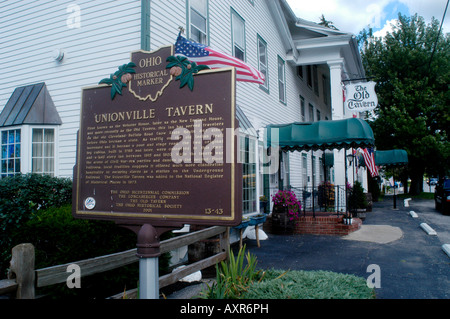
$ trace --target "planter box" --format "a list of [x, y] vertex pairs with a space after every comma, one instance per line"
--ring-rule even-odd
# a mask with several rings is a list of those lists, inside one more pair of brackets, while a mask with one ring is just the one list
[[249, 225], [251, 226], [255, 226], [261, 224], [265, 222], [267, 217], [266, 215], [257, 215], [255, 216], [251, 216], [250, 218]]
[[290, 216], [288, 212], [288, 207], [284, 206], [275, 205], [273, 209], [272, 216], [272, 228], [274, 232], [274, 233], [283, 234], [292, 234], [294, 230], [295, 226], [295, 224], [294, 220], [290, 220]]

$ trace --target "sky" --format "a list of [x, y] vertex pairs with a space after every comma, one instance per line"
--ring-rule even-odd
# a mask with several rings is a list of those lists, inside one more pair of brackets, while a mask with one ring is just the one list
[[[286, 0], [291, 7], [294, 13], [299, 17], [316, 23], [320, 22], [320, 16], [323, 14], [326, 20], [331, 21], [339, 30], [348, 32], [358, 35], [360, 31], [366, 28], [370, 25], [374, 30], [376, 36], [383, 36], [390, 28], [391, 23], [398, 17], [398, 11], [404, 15], [411, 16], [416, 13], [424, 18], [428, 24], [433, 16], [441, 22], [447, 2], [447, 0], [313, 0]], [[444, 21], [443, 28], [443, 32], [450, 32], [450, 8], [448, 8]]]

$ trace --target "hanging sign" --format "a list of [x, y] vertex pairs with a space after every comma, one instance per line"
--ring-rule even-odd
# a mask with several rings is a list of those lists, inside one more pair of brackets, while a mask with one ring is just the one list
[[370, 111], [374, 109], [378, 105], [378, 101], [377, 96], [375, 92], [375, 88], [376, 82], [370, 81], [372, 82], [361, 82], [359, 83], [346, 85], [345, 90], [345, 104], [347, 108], [351, 111], [361, 112], [366, 111]]

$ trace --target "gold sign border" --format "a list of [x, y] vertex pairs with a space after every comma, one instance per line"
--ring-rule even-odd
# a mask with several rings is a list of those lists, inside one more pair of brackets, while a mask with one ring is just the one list
[[[89, 216], [92, 218], [101, 219], [102, 216], [109, 217], [108, 220], [112, 220], [120, 218], [127, 219], [131, 217], [134, 218], [148, 219], [150, 221], [160, 218], [164, 220], [169, 219], [175, 220], [180, 220], [184, 223], [188, 223], [189, 220], [196, 221], [194, 220], [225, 221], [233, 221], [236, 217], [236, 196], [235, 180], [236, 166], [235, 150], [236, 142], [235, 144], [234, 134], [231, 143], [231, 215], [228, 217], [222, 217], [215, 215], [206, 216], [198, 215], [186, 215], [174, 214], [154, 213], [112, 212], [79, 210], [80, 196], [80, 168], [79, 164], [81, 161], [81, 148], [80, 143], [78, 143], [77, 168], [77, 179], [76, 192], [75, 215], [78, 216]], [[235, 128], [236, 114], [236, 89], [235, 85], [236, 79], [236, 72], [234, 67], [228, 68], [202, 70], [197, 75], [202, 75], [210, 73], [231, 72], [231, 128], [234, 133]], [[80, 127], [78, 139], [79, 141], [82, 130], [83, 98], [83, 91], [100, 88], [107, 86], [103, 84], [101, 85], [91, 86], [82, 88], [81, 104], [80, 111]]]

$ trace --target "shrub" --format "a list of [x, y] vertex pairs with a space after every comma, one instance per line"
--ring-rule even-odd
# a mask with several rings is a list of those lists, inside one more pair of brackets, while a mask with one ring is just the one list
[[12, 233], [18, 229], [32, 217], [38, 211], [50, 207], [55, 207], [70, 203], [72, 198], [72, 181], [67, 178], [59, 178], [46, 175], [30, 174], [20, 174], [9, 177], [0, 180], [0, 258], [0, 278], [4, 277], [5, 273], [5, 263], [9, 264], [11, 250], [12, 246], [11, 239]]
[[242, 298], [249, 299], [371, 299], [375, 297], [374, 290], [368, 287], [364, 278], [346, 274], [337, 273], [326, 271], [297, 271], [267, 270], [264, 275], [263, 280], [252, 285], [243, 293]]
[[[38, 211], [23, 225], [12, 233], [12, 246], [25, 242], [32, 243], [35, 247], [35, 265], [36, 269], [92, 258], [135, 248], [137, 238], [136, 234], [129, 230], [118, 226], [114, 222], [106, 221], [76, 219], [72, 218], [71, 205], [60, 206]], [[83, 277], [81, 281], [81, 289], [68, 289], [65, 283], [58, 285], [47, 287], [39, 292], [54, 297], [104, 298], [123, 291], [125, 287], [129, 289], [136, 287], [139, 276], [138, 272], [139, 268], [137, 263], [117, 269], [87, 277]], [[166, 273], [171, 254], [164, 254], [159, 258], [160, 264], [160, 273]]]
[[[239, 249], [237, 256], [235, 258], [233, 251], [231, 250], [227, 261], [216, 265], [216, 281], [210, 288], [209, 286], [207, 291], [202, 292], [202, 297], [206, 299], [239, 299], [241, 296], [255, 280], [259, 279], [260, 271], [256, 271], [257, 258], [249, 252], [245, 255], [245, 245]], [[244, 268], [244, 256], [247, 262]]]
[[350, 192], [349, 197], [349, 208], [350, 210], [361, 209], [366, 208], [368, 204], [364, 190], [360, 182], [356, 181]]

